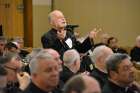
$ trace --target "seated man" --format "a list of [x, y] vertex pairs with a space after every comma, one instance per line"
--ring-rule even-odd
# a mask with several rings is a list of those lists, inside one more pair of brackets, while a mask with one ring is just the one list
[[106, 67], [106, 61], [105, 61], [107, 57], [113, 54], [113, 51], [108, 47], [104, 45], [102, 45], [97, 47], [94, 49], [92, 56], [91, 54], [91, 56], [93, 64], [95, 64], [95, 66], [92, 72], [91, 71], [91, 76], [95, 78], [99, 83], [101, 87], [102, 88], [106, 82], [108, 78]]
[[72, 49], [73, 50], [68, 50], [64, 53], [63, 60], [64, 62], [63, 71], [61, 71], [60, 78], [64, 83], [68, 80], [73, 76], [76, 75], [80, 68], [80, 56], [78, 52], [76, 50]]
[[134, 47], [134, 49], [133, 47], [130, 53], [130, 55], [132, 59], [130, 59], [134, 62], [139, 62], [140, 60], [140, 37], [139, 35], [136, 39], [136, 43]]
[[53, 56], [46, 51], [45, 50], [43, 51], [43, 50], [41, 51], [31, 60], [30, 65], [31, 78], [32, 82], [29, 85], [24, 92], [25, 93], [61, 93], [61, 91], [57, 88], [56, 88], [59, 82], [59, 63], [55, 60]]
[[6, 69], [7, 73], [6, 78], [7, 76], [7, 85], [6, 90], [7, 92], [5, 93], [19, 93], [26, 88], [30, 81], [30, 78], [28, 74], [21, 71], [22, 64], [20, 59], [19, 58], [19, 57], [16, 53], [10, 52], [0, 58], [0, 65], [1, 65]]
[[8, 42], [5, 46], [4, 50], [5, 49], [4, 55], [5, 54], [9, 52], [18, 53], [20, 52], [19, 49], [18, 43], [14, 42]]
[[123, 49], [118, 46], [118, 39], [114, 37], [110, 37], [108, 40], [108, 46], [112, 49], [114, 53], [127, 53], [127, 51]]
[[140, 91], [138, 87], [137, 88], [136, 84], [132, 83], [134, 82], [134, 68], [132, 62], [130, 61], [130, 57], [126, 54], [124, 54], [116, 53], [112, 55], [107, 59], [106, 63], [107, 61], [107, 69], [109, 77], [109, 78], [108, 82], [104, 85], [103, 89], [103, 93], [140, 93]]
[[77, 75], [73, 77], [65, 84], [64, 88], [64, 92], [62, 93], [101, 93], [101, 90], [99, 85], [97, 81], [93, 78], [89, 76], [85, 75]]
[[19, 54], [21, 58], [25, 58], [29, 53], [28, 51], [24, 49], [24, 41], [22, 37], [16, 37], [12, 39], [11, 38], [11, 42], [17, 42], [19, 47]]

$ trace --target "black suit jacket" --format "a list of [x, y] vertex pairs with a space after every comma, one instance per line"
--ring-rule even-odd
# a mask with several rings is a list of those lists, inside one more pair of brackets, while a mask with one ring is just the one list
[[[50, 93], [45, 91], [44, 91], [39, 88], [38, 88], [32, 81], [26, 89], [25, 89], [23, 93]], [[62, 91], [61, 91], [57, 88], [53, 90], [52, 89], [51, 93], [62, 93]]]
[[103, 88], [104, 84], [106, 83], [108, 79], [108, 75], [106, 73], [102, 72], [96, 68], [94, 68], [90, 75], [96, 79], [99, 83], [101, 88]]
[[89, 38], [85, 39], [83, 43], [78, 42], [75, 37], [73, 33], [71, 31], [67, 31], [66, 34], [66, 36], [64, 40], [60, 42], [60, 41], [57, 37], [57, 30], [53, 29], [52, 29], [46, 33], [41, 37], [41, 41], [43, 46], [43, 48], [51, 48], [56, 50], [60, 53], [61, 57], [65, 51], [69, 49], [71, 49], [66, 43], [65, 41], [68, 39], [71, 39], [72, 43], [72, 48], [76, 49], [78, 52], [83, 53], [87, 52], [91, 47], [92, 49], [93, 43], [94, 42], [91, 42]]
[[140, 93], [140, 90], [134, 85], [130, 86], [132, 87], [128, 87], [124, 88], [126, 87], [121, 87], [112, 82], [113, 81], [108, 80], [108, 81], [104, 86], [102, 92], [103, 93]]

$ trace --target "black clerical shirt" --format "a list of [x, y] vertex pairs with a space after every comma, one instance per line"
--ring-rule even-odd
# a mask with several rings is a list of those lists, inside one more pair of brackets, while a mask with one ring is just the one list
[[51, 91], [45, 92], [47, 91], [44, 91], [36, 86], [36, 85], [32, 83], [34, 82], [31, 82], [28, 87], [27, 87], [23, 93], [60, 93], [62, 92], [58, 89], [55, 89]]

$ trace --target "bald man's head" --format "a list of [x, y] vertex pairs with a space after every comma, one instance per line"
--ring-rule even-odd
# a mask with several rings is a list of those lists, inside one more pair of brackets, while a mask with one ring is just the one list
[[77, 75], [73, 77], [66, 83], [66, 84], [64, 88], [64, 93], [101, 93], [101, 90], [99, 85], [97, 81], [98, 80], [96, 80], [92, 77], [85, 75]]
[[66, 27], [67, 23], [66, 24], [66, 20], [62, 12], [58, 10], [55, 10], [51, 12], [48, 16], [49, 23], [53, 26], [51, 27], [53, 27], [57, 29], [61, 29], [65, 27]]

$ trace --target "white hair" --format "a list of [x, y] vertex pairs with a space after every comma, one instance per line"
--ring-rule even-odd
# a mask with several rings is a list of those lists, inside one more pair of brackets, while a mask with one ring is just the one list
[[106, 48], [110, 48], [104, 45], [102, 45], [97, 47], [93, 50], [93, 52], [90, 56], [91, 59], [93, 63], [95, 63], [97, 59], [98, 58], [105, 55], [105, 52], [104, 52]]
[[29, 68], [30, 66], [30, 70], [31, 74], [36, 73], [37, 73], [37, 72], [39, 68], [39, 64], [40, 62], [38, 61], [43, 60], [54, 60], [54, 57], [44, 50], [42, 50], [31, 60], [30, 64]]
[[63, 57], [64, 65], [68, 65], [67, 66], [72, 64], [76, 61], [78, 61], [76, 60], [80, 61], [80, 56], [78, 52], [74, 49], [70, 49], [72, 50], [68, 50], [64, 53]]
[[51, 12], [50, 12], [48, 16], [48, 21], [51, 22], [55, 14], [59, 12], [59, 13], [63, 13], [59, 10], [55, 10]]

